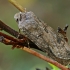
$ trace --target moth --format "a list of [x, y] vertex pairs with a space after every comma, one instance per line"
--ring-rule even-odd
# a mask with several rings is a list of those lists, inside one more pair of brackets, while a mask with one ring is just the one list
[[34, 14], [33, 12], [29, 11], [27, 12], [20, 12], [15, 14], [14, 17], [18, 24], [18, 27], [19, 29], [23, 34], [24, 35], [28, 38], [34, 43], [39, 47], [37, 48], [39, 48], [45, 52], [48, 53], [47, 50], [48, 47], [54, 55], [58, 58], [66, 60], [69, 60], [70, 58], [70, 49], [69, 45], [64, 39], [63, 35], [61, 35], [61, 34], [54, 31], [54, 29], [45, 23]]

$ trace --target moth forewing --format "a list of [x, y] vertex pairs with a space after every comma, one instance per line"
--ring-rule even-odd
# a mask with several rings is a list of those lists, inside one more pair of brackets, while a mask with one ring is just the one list
[[[70, 59], [70, 49], [66, 49], [69, 47], [64, 44], [67, 44], [66, 41], [64, 41], [62, 36], [61, 35], [56, 33], [53, 29], [54, 28], [52, 28], [42, 21], [36, 17], [34, 13], [30, 11], [31, 12], [27, 12], [23, 13], [23, 12], [15, 14], [14, 18], [15, 18], [16, 21], [18, 18], [19, 22], [18, 20], [18, 26], [20, 30], [21, 28], [21, 30], [26, 37], [27, 37], [39, 47], [37, 48], [39, 48], [45, 52], [47, 52], [48, 53], [46, 49], [48, 48], [46, 47], [49, 47], [53, 54], [57, 57], [63, 59]], [[20, 17], [21, 14], [21, 19]]]

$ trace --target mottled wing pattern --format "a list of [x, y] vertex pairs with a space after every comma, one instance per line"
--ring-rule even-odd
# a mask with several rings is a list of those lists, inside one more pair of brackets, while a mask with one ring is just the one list
[[70, 59], [70, 47], [67, 47], [68, 44], [67, 43], [66, 45], [64, 44], [68, 42], [62, 40], [64, 39], [62, 35], [58, 34], [49, 26], [34, 15], [34, 13], [30, 11], [31, 12], [26, 12], [24, 13], [22, 12], [15, 14], [14, 18], [15, 18], [16, 21], [17, 19], [19, 29], [23, 32], [23, 34], [27, 37], [33, 42], [42, 50], [45, 52], [48, 52], [46, 51], [47, 47], [49, 47], [54, 55], [59, 58], [64, 59]]

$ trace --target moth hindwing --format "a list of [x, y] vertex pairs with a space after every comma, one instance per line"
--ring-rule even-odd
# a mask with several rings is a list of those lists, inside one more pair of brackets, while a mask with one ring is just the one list
[[62, 35], [56, 33], [53, 29], [54, 28], [52, 28], [41, 20], [37, 18], [33, 12], [29, 11], [30, 12], [26, 12], [22, 13], [24, 12], [20, 12], [16, 14], [15, 14], [14, 18], [15, 18], [16, 21], [17, 19], [19, 29], [23, 32], [23, 34], [27, 37], [39, 47], [37, 48], [39, 48], [45, 52], [47, 52], [47, 49], [46, 51], [47, 47], [49, 47], [53, 54], [57, 57], [63, 59], [70, 59], [70, 47], [68, 47], [68, 43], [63, 39]]

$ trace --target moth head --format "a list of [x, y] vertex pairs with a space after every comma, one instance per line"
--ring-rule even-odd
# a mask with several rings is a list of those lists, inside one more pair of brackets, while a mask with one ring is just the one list
[[20, 20], [21, 22], [23, 15], [22, 17], [22, 12], [18, 12], [20, 13], [16, 13], [14, 16], [14, 20], [15, 19], [18, 24]]
[[18, 27], [21, 28], [26, 27], [26, 28], [31, 26], [34, 22], [35, 20], [34, 21], [34, 16], [33, 12], [29, 11], [30, 12], [20, 12], [15, 14], [14, 18], [18, 24]]

